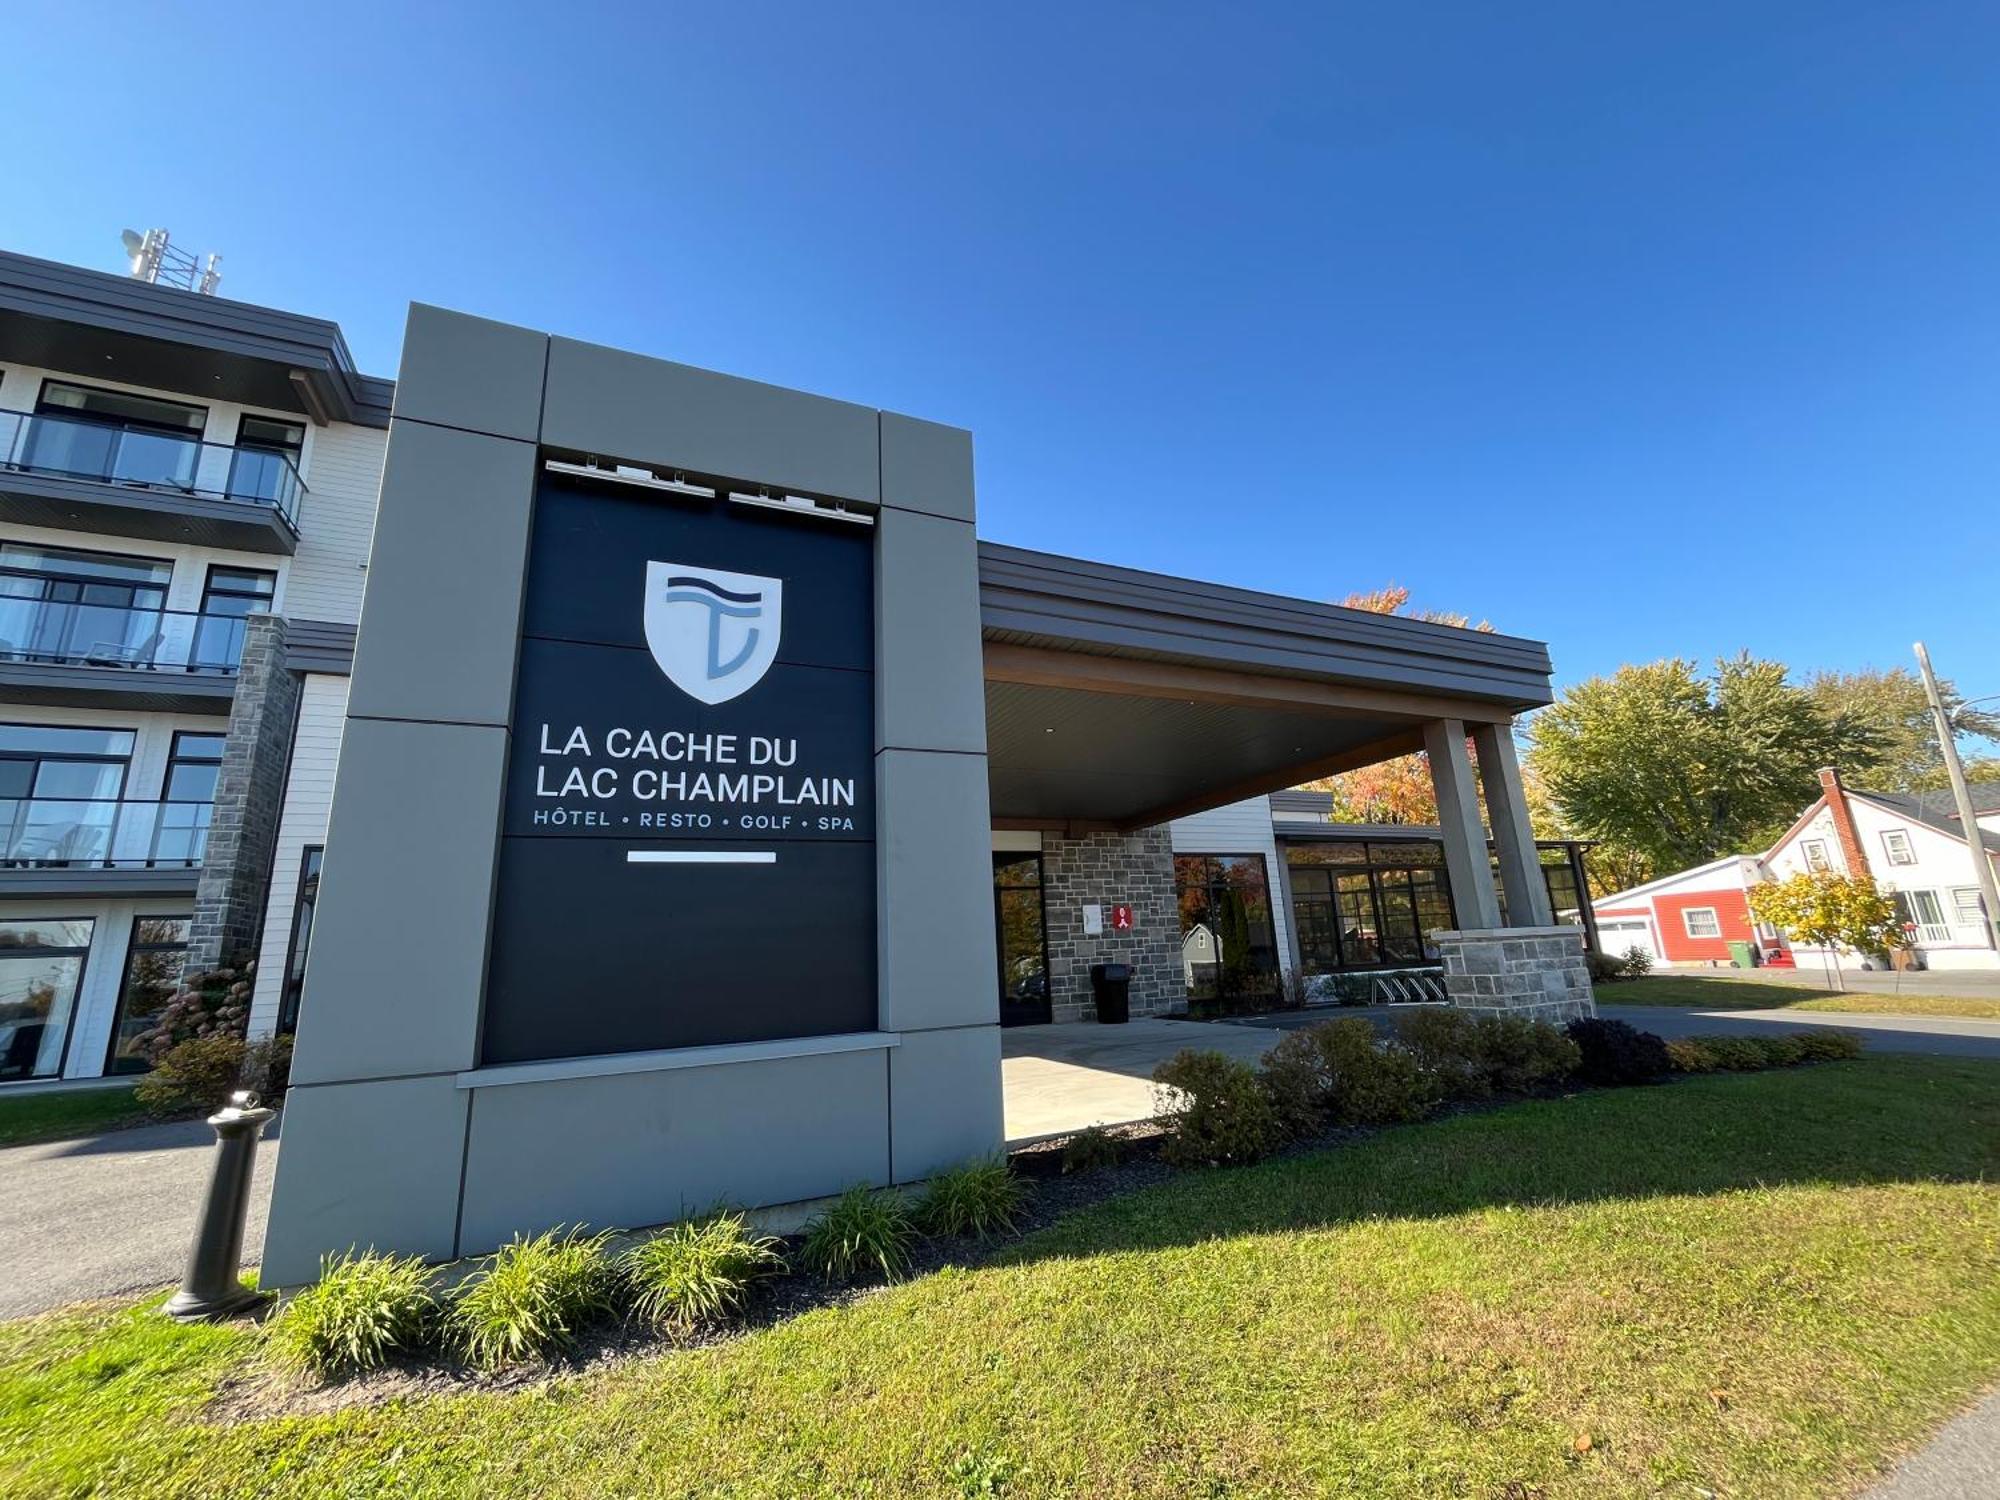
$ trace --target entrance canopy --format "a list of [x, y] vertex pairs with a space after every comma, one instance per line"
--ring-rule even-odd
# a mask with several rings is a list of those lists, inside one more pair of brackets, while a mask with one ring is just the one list
[[1140, 828], [1421, 749], [1425, 723], [1500, 724], [1551, 701], [1549, 656], [1543, 643], [982, 543], [979, 564], [991, 801], [994, 827], [1084, 832]]

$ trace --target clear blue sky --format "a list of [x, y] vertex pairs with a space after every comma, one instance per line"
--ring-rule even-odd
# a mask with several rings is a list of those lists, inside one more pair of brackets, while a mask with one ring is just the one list
[[972, 427], [985, 537], [1324, 599], [1396, 579], [1430, 603], [1550, 641], [1564, 682], [1634, 660], [1751, 650], [1806, 667], [1905, 664], [1919, 635], [1967, 693], [2000, 692], [2000, 10], [1972, 3], [1545, 4], [1224, 6], [638, 5], [159, 5], [17, 2], [11, 13], [0, 245], [115, 270], [120, 228], [166, 225], [186, 248], [225, 254], [224, 294], [338, 319], [363, 369], [391, 375], [412, 297]]

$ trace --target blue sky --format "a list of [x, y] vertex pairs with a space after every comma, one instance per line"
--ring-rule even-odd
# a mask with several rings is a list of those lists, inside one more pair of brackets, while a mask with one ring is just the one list
[[1322, 599], [1387, 582], [1551, 643], [1563, 682], [1643, 659], [1754, 650], [1805, 668], [1907, 664], [1918, 636], [1969, 694], [2000, 690], [2000, 11], [1972, 4], [1091, 6], [431, 5], [203, 6], [15, 2], [6, 95], [17, 125], [0, 195], [0, 246], [115, 271], [120, 228], [166, 225], [185, 248], [224, 253], [224, 294], [338, 319], [364, 370], [394, 373], [405, 302], [414, 298], [968, 426], [974, 430], [985, 537]]

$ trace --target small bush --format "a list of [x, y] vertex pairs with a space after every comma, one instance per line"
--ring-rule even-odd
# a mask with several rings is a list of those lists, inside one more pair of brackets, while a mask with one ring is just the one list
[[187, 975], [155, 1016], [151, 1025], [133, 1039], [138, 1052], [156, 1065], [177, 1046], [188, 1041], [223, 1036], [244, 1037], [251, 1004], [254, 963]]
[[741, 1213], [720, 1211], [707, 1217], [670, 1226], [625, 1253], [620, 1269], [635, 1294], [634, 1313], [647, 1323], [660, 1330], [683, 1330], [702, 1324], [722, 1321], [740, 1312], [757, 1280], [784, 1272], [785, 1264], [777, 1238], [751, 1233]]
[[1605, 954], [1593, 948], [1586, 951], [1586, 962], [1592, 983], [1616, 982], [1627, 978], [1626, 959]]
[[877, 1273], [893, 1281], [908, 1267], [915, 1231], [903, 1201], [894, 1193], [878, 1194], [864, 1184], [850, 1188], [808, 1223], [800, 1252], [804, 1264], [831, 1280], [846, 1281]]
[[1259, 1078], [1281, 1134], [1294, 1139], [1315, 1135], [1324, 1125], [1331, 1105], [1330, 1084], [1313, 1026], [1287, 1032], [1263, 1057]]
[[1692, 1074], [1712, 1072], [1720, 1068], [1721, 1064], [1715, 1053], [1700, 1037], [1691, 1037], [1668, 1040], [1665, 1045], [1670, 1064], [1674, 1072]]
[[1652, 1033], [1640, 1031], [1623, 1021], [1582, 1017], [1567, 1024], [1567, 1036], [1580, 1048], [1579, 1076], [1587, 1083], [1616, 1086], [1646, 1082], [1670, 1071], [1670, 1063], [1663, 1040]]
[[1216, 1051], [1184, 1050], [1158, 1067], [1153, 1074], [1158, 1120], [1167, 1132], [1161, 1156], [1175, 1166], [1246, 1162], [1265, 1156], [1279, 1144], [1281, 1132], [1277, 1113], [1255, 1069]]
[[1755, 1038], [1735, 1035], [1705, 1035], [1693, 1039], [1701, 1044], [1715, 1060], [1717, 1068], [1733, 1071], [1755, 1071], [1769, 1066], [1767, 1055]]
[[1494, 1085], [1481, 1057], [1481, 1039], [1476, 1019], [1463, 1011], [1445, 1007], [1413, 1009], [1399, 1014], [1395, 1023], [1399, 1040], [1433, 1081], [1441, 1097], [1453, 1099], [1479, 1099], [1489, 1096]]
[[142, 1107], [157, 1117], [170, 1117], [193, 1111], [209, 1112], [220, 1108], [235, 1089], [245, 1059], [246, 1045], [237, 1036], [221, 1034], [185, 1040], [173, 1046], [137, 1084], [133, 1094]]
[[587, 1236], [579, 1229], [563, 1234], [551, 1230], [531, 1239], [518, 1237], [495, 1253], [461, 1286], [450, 1312], [451, 1329], [468, 1360], [482, 1368], [495, 1369], [532, 1358], [548, 1358], [572, 1349], [583, 1329], [614, 1311], [618, 1274], [608, 1248], [608, 1234]]
[[989, 1234], [1011, 1231], [1019, 1221], [1025, 1198], [1024, 1185], [1011, 1173], [1004, 1158], [996, 1156], [974, 1161], [935, 1176], [929, 1181], [913, 1215], [917, 1226], [926, 1233], [942, 1236], [972, 1234], [983, 1239]]
[[1761, 1036], [1753, 1038], [1763, 1053], [1766, 1066], [1773, 1068], [1793, 1066], [1805, 1061], [1806, 1052], [1796, 1036], [1787, 1034]]
[[1435, 1082], [1424, 1074], [1415, 1057], [1401, 1046], [1382, 1046], [1373, 1023], [1363, 1018], [1347, 1018], [1311, 1028], [1320, 1050], [1327, 1079], [1331, 1114], [1344, 1124], [1387, 1124], [1416, 1119], [1427, 1113], [1439, 1097]]
[[1496, 1093], [1524, 1093], [1564, 1080], [1580, 1068], [1583, 1056], [1577, 1043], [1551, 1023], [1516, 1016], [1490, 1015], [1476, 1019], [1477, 1055]]
[[1629, 947], [1623, 957], [1622, 968], [1625, 976], [1629, 978], [1643, 977], [1651, 971], [1654, 961], [1652, 956], [1646, 949], [1636, 946]]
[[293, 1038], [288, 1035], [273, 1035], [248, 1044], [245, 1048], [236, 1087], [253, 1092], [263, 1104], [274, 1106], [281, 1103], [287, 1090], [293, 1051]]
[[1793, 1033], [1793, 1039], [1798, 1043], [1803, 1061], [1825, 1061], [1850, 1060], [1862, 1056], [1863, 1046], [1860, 1038], [1850, 1033], [1829, 1029], [1814, 1028]]
[[1088, 1172], [1117, 1165], [1122, 1157], [1122, 1149], [1117, 1137], [1101, 1124], [1093, 1124], [1071, 1136], [1065, 1143], [1062, 1151], [1061, 1170], [1066, 1175]]
[[273, 1352], [284, 1366], [326, 1382], [378, 1368], [393, 1356], [415, 1354], [429, 1345], [437, 1334], [440, 1309], [431, 1271], [418, 1258], [379, 1254], [372, 1251], [323, 1258], [319, 1281], [295, 1296], [271, 1326]]

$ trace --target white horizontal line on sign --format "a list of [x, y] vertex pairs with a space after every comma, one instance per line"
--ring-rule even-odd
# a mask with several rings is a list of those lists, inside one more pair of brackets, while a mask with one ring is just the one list
[[640, 864], [774, 864], [776, 859], [775, 851], [653, 851], [631, 850], [626, 855], [627, 863]]

